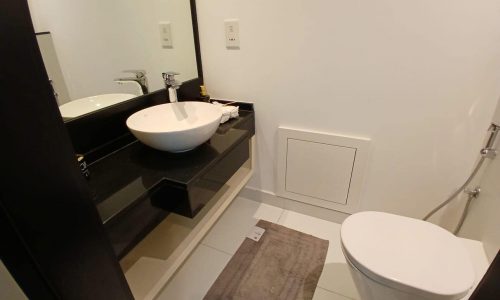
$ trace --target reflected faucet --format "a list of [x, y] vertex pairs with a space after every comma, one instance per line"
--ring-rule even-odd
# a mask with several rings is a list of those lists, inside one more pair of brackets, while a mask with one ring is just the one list
[[179, 73], [175, 72], [164, 72], [162, 74], [169, 97], [170, 102], [177, 102], [177, 92], [176, 90], [183, 84], [175, 80], [175, 75], [179, 75]]
[[143, 95], [149, 93], [148, 87], [148, 83], [145, 70], [125, 70], [122, 72], [127, 73], [131, 73], [135, 75], [134, 77], [117, 78], [113, 80], [118, 83], [135, 82], [139, 85]]

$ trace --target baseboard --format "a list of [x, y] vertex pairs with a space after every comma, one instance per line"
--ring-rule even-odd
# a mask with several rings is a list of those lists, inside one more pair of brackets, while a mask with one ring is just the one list
[[318, 218], [341, 224], [350, 214], [334, 210], [312, 205], [278, 196], [272, 192], [258, 189], [247, 186], [240, 191], [239, 196], [255, 201], [271, 205], [285, 209], [308, 215]]

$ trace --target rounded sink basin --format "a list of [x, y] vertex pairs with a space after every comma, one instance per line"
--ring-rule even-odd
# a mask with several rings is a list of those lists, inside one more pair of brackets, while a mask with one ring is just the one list
[[60, 106], [59, 107], [62, 117], [66, 119], [73, 118], [107, 107], [130, 99], [137, 97], [136, 95], [132, 94], [120, 94], [117, 93], [113, 94], [105, 94], [93, 96], [82, 98], [68, 102]]
[[129, 129], [138, 140], [147, 145], [158, 150], [173, 152], [184, 152], [193, 149], [207, 141], [216, 131], [219, 125], [222, 114], [221, 108], [212, 104], [203, 102], [187, 101], [157, 105], [144, 109], [133, 114], [127, 119], [126, 124]]

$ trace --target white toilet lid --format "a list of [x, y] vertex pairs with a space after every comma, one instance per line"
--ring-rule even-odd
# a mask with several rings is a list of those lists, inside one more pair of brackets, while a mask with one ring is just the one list
[[431, 223], [411, 218], [380, 212], [362, 212], [349, 216], [343, 223], [341, 229], [341, 239], [344, 252], [349, 261], [357, 268], [367, 276], [378, 282], [397, 289], [429, 298], [437, 298], [445, 296], [464, 296], [472, 286], [475, 278], [474, 270], [467, 251], [459, 239], [449, 232]]

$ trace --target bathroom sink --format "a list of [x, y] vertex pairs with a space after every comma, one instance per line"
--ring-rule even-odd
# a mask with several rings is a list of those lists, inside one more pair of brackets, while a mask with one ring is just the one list
[[131, 94], [122, 94], [116, 93], [114, 94], [104, 94], [93, 96], [83, 98], [71, 101], [59, 106], [59, 109], [63, 118], [66, 119], [74, 118], [115, 104], [137, 97], [137, 95]]
[[166, 151], [175, 153], [188, 151], [204, 143], [214, 134], [218, 127], [222, 115], [222, 111], [220, 107], [204, 102], [186, 101], [157, 105], [144, 109], [133, 114], [127, 119], [126, 124], [129, 129], [138, 140], [147, 145], [158, 150]]

